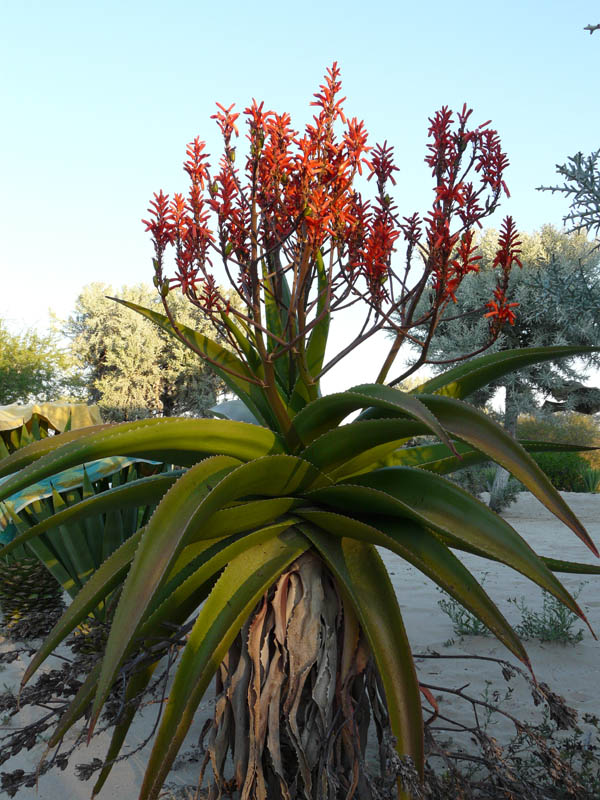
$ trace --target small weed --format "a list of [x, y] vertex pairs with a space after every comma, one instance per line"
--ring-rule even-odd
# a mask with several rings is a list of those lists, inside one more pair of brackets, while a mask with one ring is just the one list
[[[542, 610], [538, 612], [527, 608], [523, 597], [519, 600], [512, 598], [508, 600], [521, 612], [522, 621], [515, 629], [519, 636], [524, 639], [538, 639], [543, 642], [556, 642], [564, 644], [577, 644], [582, 640], [584, 633], [583, 629], [573, 631], [573, 626], [579, 618], [561, 602], [547, 592], [543, 590]], [[581, 584], [574, 598], [578, 597], [584, 584]]]
[[[555, 642], [565, 644], [577, 644], [583, 639], [584, 633], [582, 628], [574, 632], [573, 627], [579, 618], [561, 602], [547, 592], [543, 590], [542, 610], [537, 612], [526, 605], [524, 598], [509, 598], [508, 602], [512, 603], [521, 613], [521, 621], [514, 629], [522, 639], [537, 639], [543, 642]], [[451, 618], [454, 634], [458, 636], [489, 636], [491, 631], [481, 621], [454, 599], [444, 593], [445, 597], [438, 601], [438, 606]], [[573, 595], [576, 600], [585, 584], [584, 581]], [[448, 647], [454, 644], [454, 639], [448, 639], [443, 645]], [[486, 572], [481, 583], [485, 582]]]
[[495, 712], [491, 706], [498, 706], [510, 699], [513, 693], [513, 688], [509, 686], [503, 694], [497, 689], [493, 689], [494, 682], [490, 680], [485, 680], [485, 688], [481, 694], [481, 699], [485, 705], [483, 709], [483, 718], [481, 722], [481, 726], [484, 731], [488, 729], [490, 725], [495, 725], [499, 721], [493, 719]]
[[[454, 634], [458, 636], [489, 636], [490, 632], [486, 625], [465, 608], [457, 601], [442, 591], [445, 597], [438, 601], [438, 605], [450, 618], [452, 622]], [[451, 646], [455, 641], [450, 639], [445, 642], [445, 646]], [[481, 583], [484, 583], [488, 573], [484, 573]]]

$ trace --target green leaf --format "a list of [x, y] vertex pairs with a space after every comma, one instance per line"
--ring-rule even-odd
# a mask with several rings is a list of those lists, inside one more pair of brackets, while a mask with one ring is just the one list
[[[490, 457], [481, 451], [477, 450], [462, 442], [457, 441], [453, 443], [458, 455], [453, 455], [445, 445], [439, 444], [431, 444], [401, 448], [392, 452], [373, 466], [410, 466], [419, 467], [440, 474], [448, 474], [478, 464], [489, 461]], [[580, 452], [598, 449], [581, 445], [552, 443], [532, 440], [518, 440], [527, 452]]]
[[102, 672], [92, 714], [92, 728], [115, 677], [131, 639], [135, 636], [147, 608], [169, 573], [177, 557], [192, 535], [196, 534], [209, 521], [213, 514], [226, 504], [242, 497], [260, 493], [267, 496], [291, 494], [311, 486], [323, 477], [309, 464], [291, 456], [280, 455], [258, 459], [240, 466], [236, 460], [225, 456], [214, 456], [189, 469], [160, 501], [147, 527], [147, 532], [140, 544], [123, 589], [107, 643]]
[[298, 498], [282, 496], [264, 500], [257, 500], [236, 504], [231, 507], [222, 509], [216, 512], [197, 534], [191, 534], [188, 540], [190, 544], [203, 538], [216, 538], [252, 530], [269, 523], [282, 516], [303, 501]]
[[[249, 367], [235, 355], [208, 337], [176, 321], [177, 327], [199, 352], [203, 353], [210, 359], [211, 367], [233, 393], [237, 395], [263, 424], [271, 426], [275, 421], [267, 401], [261, 389], [253, 381], [257, 378]], [[109, 298], [140, 314], [150, 320], [172, 336], [177, 337], [167, 316], [129, 301], [113, 297]], [[232, 375], [228, 370], [232, 371], [237, 374]]]
[[316, 525], [321, 529], [341, 538], [346, 537], [389, 549], [417, 568], [481, 620], [514, 655], [530, 667], [529, 660], [520, 639], [494, 603], [469, 571], [431, 531], [409, 519], [373, 516], [369, 523], [340, 514], [318, 510], [299, 508], [297, 515]]
[[[220, 314], [221, 321], [228, 329], [235, 339], [239, 348], [243, 352], [250, 370], [250, 374], [264, 378], [264, 370], [262, 362], [258, 353], [254, 345], [254, 340], [252, 332], [248, 325], [240, 319], [235, 320], [223, 310]], [[243, 330], [239, 327], [243, 325]]]
[[313, 543], [336, 577], [339, 587], [349, 600], [367, 637], [384, 686], [391, 727], [397, 742], [396, 748], [399, 755], [410, 755], [420, 775], [424, 769], [423, 726], [419, 686], [411, 651], [395, 592], [386, 569], [375, 548], [370, 544], [346, 538], [335, 540], [312, 525], [302, 525], [301, 529]]
[[51, 547], [48, 542], [37, 540], [28, 544], [28, 548], [44, 565], [66, 592], [72, 597], [79, 591], [81, 584], [76, 578], [74, 569], [64, 556], [61, 557], [57, 554], [56, 549]]
[[[165, 597], [156, 606], [140, 628], [139, 636], [146, 639], [159, 629], [164, 620], [172, 622], [173, 618], [184, 620], [194, 612], [204, 598], [202, 590], [226, 564], [253, 547], [262, 545], [284, 533], [299, 520], [295, 517], [288, 518], [243, 535], [239, 535], [217, 542], [211, 540], [191, 545], [182, 552], [185, 556], [186, 566], [176, 564], [173, 569], [174, 577], [165, 588]], [[179, 613], [183, 607], [184, 614]], [[196, 551], [198, 556], [191, 551]]]
[[139, 800], [153, 800], [157, 797], [193, 719], [196, 710], [212, 677], [243, 624], [267, 588], [273, 584], [282, 571], [308, 548], [309, 543], [300, 533], [290, 530], [279, 537], [245, 551], [229, 563], [202, 607], [180, 659], [179, 665], [148, 763]]
[[[316, 312], [316, 316], [319, 320], [314, 326], [309, 336], [305, 354], [308, 373], [312, 378], [316, 380], [322, 369], [328, 337], [331, 313], [326, 309], [330, 300], [329, 276], [324, 265], [322, 254], [319, 249], [316, 256], [317, 286], [318, 296]], [[300, 375], [296, 382], [291, 396], [289, 405], [294, 411], [298, 411], [306, 405], [313, 398], [319, 382], [308, 388]]]
[[445, 445], [439, 444], [430, 444], [401, 448], [392, 452], [378, 462], [374, 467], [395, 466], [406, 466], [417, 467], [440, 474], [445, 474], [490, 460], [488, 456], [462, 442], [453, 443], [457, 455], [453, 455]]
[[[327, 432], [311, 443], [301, 454], [302, 458], [312, 463], [326, 474], [335, 474], [335, 480], [339, 480], [345, 473], [358, 471], [363, 466], [367, 466], [395, 450], [414, 435], [425, 434], [429, 431], [423, 424], [405, 419], [382, 419], [380, 420], [357, 421]], [[336, 470], [339, 466], [341, 475]]]
[[[538, 556], [545, 566], [553, 572], [577, 574], [600, 574], [600, 565], [595, 565], [578, 562], [573, 562], [550, 558], [543, 556]], [[454, 537], [447, 534], [439, 533], [438, 536], [448, 547], [495, 561], [501, 561], [492, 555], [488, 555], [483, 551], [476, 547], [472, 546], [460, 541]], [[595, 638], [595, 633], [591, 631]]]
[[218, 507], [213, 496], [208, 504], [204, 502], [211, 494], [211, 490], [239, 465], [239, 460], [227, 456], [213, 456], [190, 468], [171, 488], [161, 500], [146, 528], [147, 535], [143, 537], [137, 550], [121, 594], [107, 642], [101, 675], [92, 713], [91, 730], [130, 644], [137, 632], [148, 607], [168, 575], [178, 555], [186, 544], [186, 535], [192, 530], [198, 530]]
[[47, 637], [28, 666], [22, 679], [21, 686], [25, 685], [43, 662], [56, 648], [73, 629], [93, 611], [101, 600], [111, 592], [121, 581], [129, 568], [144, 529], [140, 529], [137, 533], [124, 542], [122, 546], [107, 559], [86, 583], [68, 607]]
[[268, 429], [255, 425], [227, 420], [180, 418], [159, 418], [117, 424], [99, 432], [69, 443], [54, 452], [47, 454], [9, 478], [0, 485], [0, 500], [41, 479], [48, 477], [72, 466], [112, 455], [132, 455], [185, 466], [190, 466], [207, 456], [220, 452], [247, 462], [267, 454], [282, 452], [284, 448], [277, 436]]
[[595, 555], [599, 555], [598, 550], [585, 529], [543, 472], [522, 446], [491, 418], [480, 411], [467, 404], [449, 397], [430, 395], [422, 395], [421, 400], [435, 415], [449, 432], [483, 452], [514, 475], [519, 480], [553, 513], [569, 527], [589, 548]]
[[459, 399], [463, 398], [471, 393], [508, 373], [535, 364], [557, 359], [600, 352], [600, 347], [570, 346], [554, 346], [550, 347], [523, 348], [484, 355], [455, 366], [444, 373], [438, 375], [412, 390], [416, 394], [427, 394], [436, 393]]
[[541, 557], [541, 559], [549, 569], [554, 572], [578, 574], [589, 574], [600, 575], [600, 565], [594, 565], [583, 563], [566, 561], [547, 557]]
[[43, 456], [56, 450], [65, 444], [84, 438], [92, 434], [112, 427], [109, 423], [80, 429], [67, 433], [63, 433], [33, 442], [25, 447], [14, 452], [0, 462], [0, 478], [17, 472]]
[[446, 433], [433, 414], [414, 396], [379, 384], [365, 384], [353, 387], [347, 391], [320, 398], [312, 402], [296, 415], [293, 424], [301, 440], [307, 444], [336, 426], [350, 413], [366, 407], [402, 414], [419, 422], [431, 433], [435, 435], [452, 450], [452, 446]]
[[408, 517], [422, 525], [452, 536], [457, 540], [477, 547], [481, 555], [490, 556], [511, 567], [554, 595], [583, 619], [586, 619], [576, 602], [520, 535], [504, 520], [493, 512], [484, 504], [454, 484], [432, 473], [406, 467], [391, 467], [378, 470], [353, 478], [350, 483], [309, 492], [306, 496], [349, 513], [368, 514], [381, 514]]
[[[279, 270], [274, 269], [269, 257], [261, 260], [262, 272], [264, 309], [267, 331], [281, 339], [285, 339], [284, 332], [288, 321], [289, 295], [289, 289], [285, 275]], [[276, 357], [273, 362], [274, 369], [279, 385], [281, 395], [287, 400], [291, 390], [290, 381], [290, 359], [287, 354], [280, 357]], [[271, 354], [281, 346], [271, 335], [265, 334], [267, 352]]]

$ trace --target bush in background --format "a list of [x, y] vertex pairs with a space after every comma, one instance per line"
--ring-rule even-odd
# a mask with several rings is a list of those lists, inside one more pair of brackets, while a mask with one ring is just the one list
[[532, 454], [534, 459], [549, 478], [555, 488], [560, 491], [577, 492], [583, 492], [588, 491], [584, 480], [583, 473], [588, 467], [586, 460], [578, 453], [568, 452], [566, 453], [538, 453]]
[[[517, 438], [522, 439], [578, 444], [590, 446], [600, 446], [600, 427], [594, 416], [572, 412], [559, 412], [540, 416], [524, 415], [519, 416], [517, 427]], [[584, 459], [592, 468], [600, 468], [600, 450], [580, 454], [580, 458]]]

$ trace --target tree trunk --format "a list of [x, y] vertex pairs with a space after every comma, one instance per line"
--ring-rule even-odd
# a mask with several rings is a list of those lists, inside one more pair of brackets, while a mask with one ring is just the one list
[[[367, 645], [353, 612], [346, 607], [337, 590], [332, 575], [317, 555], [309, 551], [292, 564], [268, 592], [245, 625], [218, 672], [215, 716], [203, 732], [207, 743], [201, 781], [209, 763], [212, 776], [208, 797], [214, 800], [225, 795], [247, 800], [336, 800], [340, 798], [363, 800], [397, 797], [396, 774], [385, 776], [393, 745], [382, 687]], [[369, 732], [375, 745], [375, 765], [366, 763]]]
[[[498, 513], [506, 507], [505, 497], [509, 476], [508, 471], [501, 466], [497, 466], [490, 494], [490, 498], [489, 505], [492, 510]], [[504, 421], [504, 428], [512, 437], [516, 436], [519, 408], [517, 400], [518, 392], [518, 388], [506, 386], [506, 391]]]

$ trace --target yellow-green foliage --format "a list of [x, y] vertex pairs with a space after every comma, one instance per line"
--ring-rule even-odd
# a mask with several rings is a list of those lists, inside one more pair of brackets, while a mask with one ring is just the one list
[[[557, 412], [557, 413], [539, 418], [529, 415], [521, 415], [518, 421], [517, 434], [518, 438], [544, 441], [569, 443], [600, 447], [600, 427], [593, 417], [575, 412]], [[600, 468], [600, 450], [580, 454], [594, 468]]]

